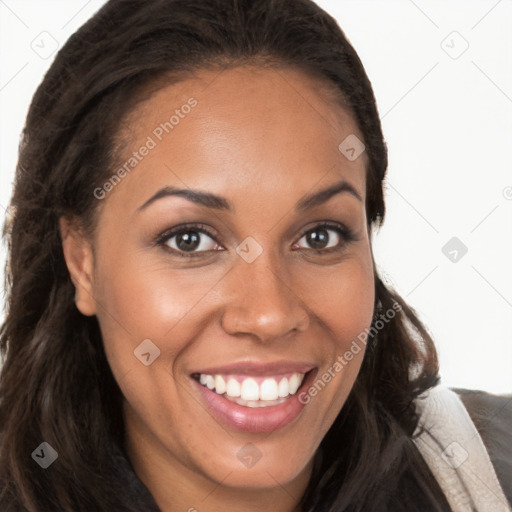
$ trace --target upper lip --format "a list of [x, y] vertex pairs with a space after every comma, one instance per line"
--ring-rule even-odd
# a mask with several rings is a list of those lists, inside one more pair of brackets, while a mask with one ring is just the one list
[[287, 373], [302, 373], [304, 374], [313, 369], [316, 365], [305, 362], [297, 362], [280, 360], [282, 361], [265, 362], [247, 361], [220, 366], [210, 367], [191, 372], [194, 374], [204, 374], [208, 375], [223, 374], [237, 374], [258, 376], [277, 375]]

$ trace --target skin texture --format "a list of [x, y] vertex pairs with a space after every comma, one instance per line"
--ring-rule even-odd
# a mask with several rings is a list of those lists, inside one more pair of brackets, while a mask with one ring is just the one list
[[[190, 374], [202, 368], [244, 361], [269, 362], [280, 360], [313, 362], [321, 376], [350, 346], [352, 340], [371, 323], [374, 300], [374, 273], [365, 208], [365, 154], [350, 162], [337, 147], [351, 133], [363, 138], [353, 118], [333, 100], [328, 85], [297, 70], [244, 66], [220, 72], [202, 70], [194, 77], [162, 89], [136, 108], [125, 122], [125, 156], [127, 160], [172, 113], [193, 97], [198, 104], [167, 134], [157, 144], [102, 200], [97, 230], [90, 241], [66, 220], [60, 219], [64, 253], [77, 293], [76, 306], [85, 315], [97, 315], [110, 365], [125, 398], [126, 449], [136, 471], [163, 511], [294, 511], [306, 487], [316, 449], [342, 407], [357, 377], [364, 353], [360, 351], [302, 411], [292, 424], [266, 434], [241, 432], [217, 421], [203, 403]], [[215, 240], [200, 232], [202, 256], [187, 258], [172, 253], [177, 237], [160, 246], [155, 241], [161, 233], [183, 223], [201, 223], [212, 229]], [[138, 208], [164, 186], [197, 189], [221, 195], [233, 204], [233, 212], [212, 210], [181, 197], [165, 197], [138, 212]], [[350, 183], [362, 200], [344, 191], [311, 210], [295, 212], [295, 204], [304, 196], [343, 180]], [[327, 245], [339, 248], [325, 252], [314, 249], [304, 233], [325, 221], [343, 224], [354, 232], [354, 241], [346, 241], [329, 227]], [[160, 356], [148, 367], [133, 355], [135, 348], [148, 338], [161, 350]], [[247, 263], [234, 249], [250, 235], [264, 250], [252, 263]], [[250, 442], [262, 453], [259, 461], [250, 468], [243, 465], [236, 453]]]

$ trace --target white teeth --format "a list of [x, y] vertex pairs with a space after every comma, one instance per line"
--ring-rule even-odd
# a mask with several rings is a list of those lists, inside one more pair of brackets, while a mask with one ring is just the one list
[[288, 377], [276, 378], [270, 377], [264, 378], [260, 385], [254, 377], [247, 377], [240, 383], [237, 378], [219, 375], [215, 375], [199, 374], [199, 381], [202, 385], [207, 387], [220, 395], [226, 395], [241, 405], [249, 407], [261, 407], [269, 405], [276, 405], [283, 402], [290, 395], [294, 395], [300, 386], [304, 378], [304, 374], [299, 373], [295, 373]]
[[253, 400], [258, 400], [260, 396], [260, 392], [258, 384], [254, 379], [250, 378], [246, 378], [242, 383], [241, 390], [241, 398], [246, 401]]
[[301, 380], [298, 374], [294, 374], [290, 377], [289, 382], [289, 393], [293, 395], [294, 394], [296, 393], [301, 383]]
[[262, 400], [276, 400], [278, 397], [278, 386], [276, 380], [272, 378], [267, 378], [262, 382], [259, 393], [259, 398]]
[[227, 383], [226, 390], [226, 394], [231, 397], [240, 397], [241, 393], [241, 388], [240, 384], [236, 379], [232, 378], [230, 378]]
[[215, 387], [215, 382], [213, 376], [209, 375], [207, 375], [206, 378], [206, 386], [210, 389], [214, 389]]
[[215, 385], [215, 389], [216, 393], [220, 394], [224, 394], [226, 391], [226, 384], [223, 377], [219, 375], [216, 375], [214, 379]]
[[271, 406], [278, 405], [286, 401], [286, 399], [282, 398], [278, 400], [266, 401], [262, 400], [254, 401], [244, 401], [240, 399], [236, 399], [235, 401], [240, 405], [252, 408], [256, 408], [267, 407]]
[[289, 385], [288, 380], [285, 376], [280, 382], [278, 388], [278, 396], [281, 397], [287, 397], [289, 394]]

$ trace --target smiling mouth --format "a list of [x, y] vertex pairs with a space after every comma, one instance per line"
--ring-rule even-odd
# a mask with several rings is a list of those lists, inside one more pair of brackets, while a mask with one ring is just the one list
[[234, 375], [212, 374], [194, 374], [191, 376], [203, 386], [230, 401], [242, 406], [251, 408], [276, 406], [285, 402], [297, 393], [301, 386], [306, 376], [309, 372], [303, 373], [295, 372], [272, 376], [254, 376]]
[[190, 374], [200, 398], [217, 420], [236, 430], [254, 433], [269, 432], [284, 428], [298, 418], [304, 409], [306, 402], [300, 400], [301, 393], [312, 383], [319, 368], [309, 364], [278, 364], [254, 365], [248, 364], [204, 370]]

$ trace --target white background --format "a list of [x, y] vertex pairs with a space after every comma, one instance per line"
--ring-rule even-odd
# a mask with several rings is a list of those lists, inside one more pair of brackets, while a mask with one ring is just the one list
[[[374, 241], [375, 257], [381, 271], [415, 309], [433, 334], [440, 354], [442, 380], [446, 385], [512, 393], [512, 30], [512, 0], [445, 1], [397, 0], [318, 0], [318, 4], [334, 15], [360, 56], [374, 87], [390, 157], [387, 185], [387, 219]], [[2, 218], [10, 197], [19, 137], [31, 97], [55, 55], [44, 54], [59, 46], [103, 4], [104, 0], [0, 0], [0, 201]], [[442, 247], [455, 236], [469, 249], [463, 257], [459, 249], [456, 263], [443, 254]], [[3, 267], [5, 246], [0, 255]]]

